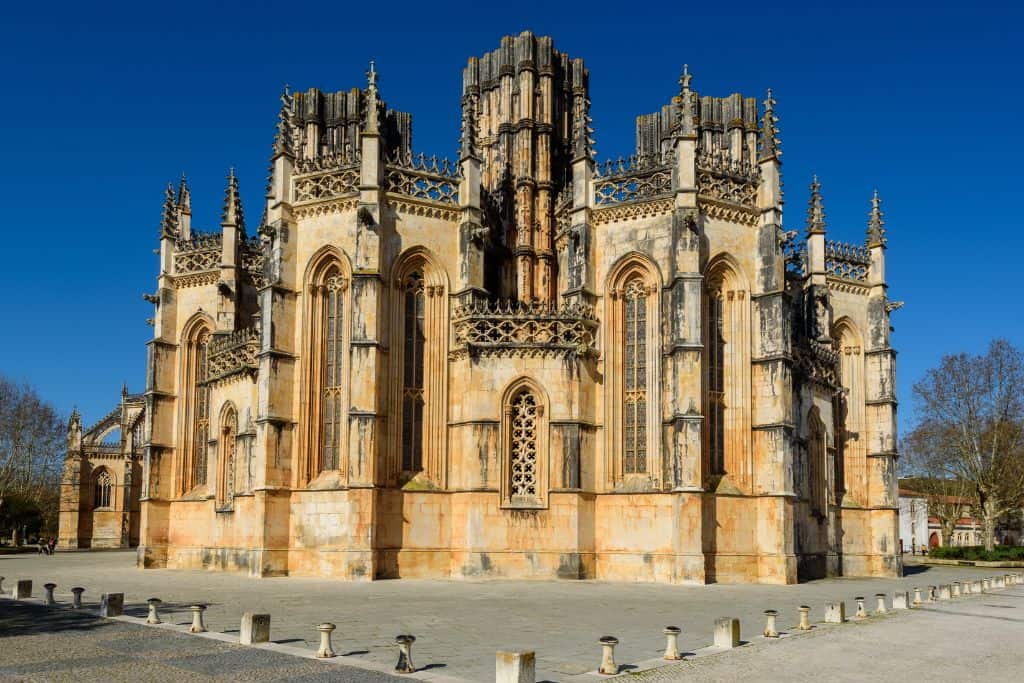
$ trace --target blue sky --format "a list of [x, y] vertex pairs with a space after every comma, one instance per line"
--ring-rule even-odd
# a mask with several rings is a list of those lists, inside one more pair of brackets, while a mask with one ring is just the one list
[[590, 70], [598, 157], [630, 154], [635, 114], [651, 112], [674, 95], [682, 63], [689, 63], [695, 90], [718, 97], [736, 91], [762, 98], [766, 87], [774, 87], [782, 131], [787, 229], [802, 229], [811, 173], [821, 179], [831, 239], [862, 241], [872, 188], [880, 189], [889, 231], [890, 297], [907, 303], [894, 317], [902, 426], [910, 424], [910, 384], [947, 352], [980, 351], [997, 335], [1024, 347], [1019, 260], [1024, 244], [1020, 207], [1024, 128], [1021, 124], [1021, 5], [1008, 3], [863, 3], [845, 8], [793, 3], [631, 3], [413, 3], [197, 3], [178, 0], [171, 3], [8, 3], [0, 27], [2, 150], [0, 189], [3, 267], [0, 274], [0, 373], [32, 383], [64, 412], [78, 404], [87, 423], [99, 418], [116, 402], [122, 382], [141, 392], [150, 307], [140, 296], [155, 289], [157, 233], [163, 187], [186, 171], [193, 189], [194, 224], [205, 231], [217, 227], [226, 171], [236, 166], [249, 221], [257, 219], [279, 94], [284, 85], [338, 89], [364, 85], [367, 61], [376, 59], [382, 92], [390, 105], [413, 113], [415, 149], [450, 156], [457, 149], [461, 68], [467, 58], [495, 48], [501, 36], [527, 29], [554, 36], [556, 48], [584, 58]]

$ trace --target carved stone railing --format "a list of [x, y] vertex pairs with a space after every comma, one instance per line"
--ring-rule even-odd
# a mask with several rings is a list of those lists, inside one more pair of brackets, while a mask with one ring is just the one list
[[450, 162], [447, 158], [439, 160], [436, 156], [428, 157], [422, 154], [417, 155], [397, 153], [388, 159], [385, 167], [384, 186], [388, 192], [428, 201], [455, 206], [458, 202], [460, 171], [457, 163]]
[[295, 171], [297, 175], [339, 170], [354, 166], [359, 166], [361, 157], [359, 151], [350, 149], [340, 153], [319, 155], [312, 158], [300, 158], [295, 161]]
[[809, 380], [821, 383], [830, 387], [836, 388], [840, 387], [839, 378], [839, 352], [833, 348], [824, 344], [812, 342], [810, 346], [794, 346], [794, 364], [797, 372]]
[[258, 288], [264, 287], [267, 281], [265, 270], [266, 255], [259, 236], [254, 236], [242, 242], [241, 254], [240, 257], [242, 270], [247, 273], [254, 286]]
[[614, 162], [610, 160], [596, 166], [595, 182], [595, 202], [598, 207], [630, 202], [634, 202], [671, 195], [672, 189], [672, 165], [670, 156], [660, 157], [656, 155], [634, 155], [626, 159], [620, 158]]
[[357, 195], [360, 178], [360, 167], [358, 161], [346, 165], [319, 172], [314, 172], [307, 175], [296, 175], [293, 181], [295, 202], [321, 201], [349, 195]]
[[827, 276], [854, 282], [866, 282], [870, 268], [871, 262], [870, 252], [865, 246], [853, 245], [835, 241], [827, 241], [825, 247], [825, 268]]
[[189, 240], [177, 240], [173, 257], [175, 274], [182, 274], [209, 271], [219, 267], [222, 248], [222, 233], [195, 233]]
[[726, 149], [717, 149], [712, 151], [698, 153], [697, 161], [698, 194], [706, 199], [737, 205], [749, 210], [756, 209], [758, 188], [760, 181], [760, 170], [755, 164], [734, 160]]
[[552, 353], [581, 356], [596, 356], [596, 332], [598, 325], [592, 306], [574, 305], [559, 307], [542, 304], [528, 304], [505, 301], [501, 302], [481, 302], [456, 308], [453, 313], [454, 345], [456, 351], [463, 350], [473, 354], [484, 352], [527, 355], [539, 353]]
[[254, 326], [223, 335], [215, 335], [209, 344], [207, 359], [207, 381], [214, 382], [228, 379], [238, 374], [247, 372], [254, 375], [258, 369], [258, 355], [260, 343], [260, 329]]

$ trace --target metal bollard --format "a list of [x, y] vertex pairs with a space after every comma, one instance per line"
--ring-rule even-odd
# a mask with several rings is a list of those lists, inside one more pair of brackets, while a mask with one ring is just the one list
[[876, 614], [886, 614], [888, 610], [886, 604], [886, 593], [876, 593]]
[[192, 633], [201, 633], [207, 631], [203, 619], [203, 614], [207, 606], [200, 604], [199, 604], [189, 606], [193, 616], [193, 620], [189, 630]]
[[82, 595], [85, 590], [83, 587], [74, 587], [70, 590], [73, 594], [73, 600], [72, 609], [80, 609], [83, 607], [82, 600]]
[[857, 609], [854, 616], [859, 619], [867, 618], [867, 613], [864, 605], [865, 601], [865, 597], [856, 597], [855, 599], [857, 603]]
[[678, 648], [678, 638], [681, 633], [681, 628], [674, 626], [665, 626], [663, 632], [666, 637], [666, 646], [663, 658], [667, 660], [678, 660], [683, 658]]
[[326, 622], [321, 624], [317, 627], [320, 634], [320, 644], [317, 653], [317, 658], [329, 658], [337, 656], [331, 644], [331, 634], [336, 628], [335, 624]]
[[602, 647], [602, 657], [601, 664], [598, 670], [599, 673], [607, 675], [614, 675], [618, 673], [618, 668], [614, 659], [614, 647], [619, 643], [618, 639], [612, 636], [603, 636], [598, 640]]
[[46, 605], [53, 606], [57, 604], [54, 597], [54, 591], [57, 585], [53, 583], [44, 583], [45, 595], [44, 597]]
[[799, 606], [800, 618], [798, 629], [801, 630], [810, 630], [811, 626], [809, 618], [810, 606]]
[[394, 671], [400, 673], [413, 673], [416, 671], [411, 656], [411, 647], [416, 639], [414, 635], [400, 635], [396, 637], [396, 642], [399, 647], [399, 657]]
[[147, 601], [149, 608], [148, 615], [146, 621], [147, 624], [160, 624], [162, 622], [158, 614], [158, 608], [162, 601], [158, 598], [153, 597], [148, 599]]

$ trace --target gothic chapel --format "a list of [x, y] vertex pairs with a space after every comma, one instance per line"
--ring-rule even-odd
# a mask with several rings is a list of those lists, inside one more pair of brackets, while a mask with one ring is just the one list
[[819, 183], [813, 182], [805, 235], [783, 231], [780, 150], [774, 99], [698, 95], [685, 68], [677, 91], [659, 111], [637, 117], [635, 155], [596, 164], [590, 136], [588, 73], [582, 60], [555, 50], [552, 39], [525, 32], [467, 64], [463, 73], [461, 156], [453, 163], [413, 152], [411, 115], [386, 106], [373, 67], [364, 89], [283, 93], [263, 218], [250, 234], [231, 173], [219, 230], [204, 233], [193, 226], [188, 185], [167, 189], [160, 235], [160, 264], [144, 394], [139, 566], [244, 571], [254, 576], [301, 575], [363, 580], [404, 577], [586, 578], [677, 583], [744, 582], [786, 583], [830, 575], [898, 575], [894, 366], [885, 273], [886, 240], [878, 196], [873, 197], [865, 243], [828, 242]]

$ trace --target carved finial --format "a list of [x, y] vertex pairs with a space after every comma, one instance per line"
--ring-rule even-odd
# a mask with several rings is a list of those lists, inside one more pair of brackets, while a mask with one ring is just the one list
[[867, 233], [867, 245], [869, 248], [886, 246], [887, 241], [883, 218], [884, 214], [881, 210], [880, 206], [881, 202], [877, 189], [875, 188], [872, 199], [872, 208], [869, 214], [869, 219]]
[[231, 167], [227, 179], [227, 184], [221, 222], [222, 226], [233, 226], [238, 228], [240, 235], [244, 235], [245, 231], [244, 216], [241, 202], [238, 190], [238, 182], [233, 169], [235, 168]]
[[593, 158], [593, 140], [591, 136], [593, 132], [591, 126], [592, 120], [590, 114], [590, 100], [582, 91], [575, 95], [574, 102], [573, 125], [572, 133], [573, 137], [573, 153], [576, 158]]
[[761, 147], [760, 160], [779, 159], [782, 155], [777, 126], [778, 119], [775, 113], [775, 101], [772, 91], [769, 87], [764, 103], [764, 114], [762, 119], [761, 136]]
[[821, 186], [815, 174], [810, 187], [811, 194], [808, 204], [807, 224], [806, 229], [808, 235], [817, 234], [824, 234], [826, 225], [822, 196], [820, 192]]
[[462, 126], [460, 144], [460, 158], [464, 159], [471, 158], [476, 158], [476, 136], [477, 98], [474, 96], [465, 96], [462, 111]]
[[285, 84], [283, 92], [280, 98], [281, 105], [276, 126], [273, 148], [275, 156], [281, 154], [293, 155], [293, 98], [290, 93], [288, 84]]
[[691, 90], [692, 75], [688, 69], [688, 65], [684, 64], [683, 70], [679, 79], [680, 89], [679, 95], [675, 99], [677, 106], [677, 117], [675, 123], [675, 129], [677, 134], [686, 136], [695, 135], [699, 124], [697, 112], [696, 93]]
[[121, 392], [123, 400], [127, 398], [128, 394], [128, 389], [127, 384], [125, 381], [122, 386], [122, 392]]
[[682, 73], [679, 80], [679, 83], [681, 87], [681, 92], [690, 92], [690, 84], [692, 80], [692, 74], [689, 73], [688, 68], [688, 64], [684, 64]]
[[183, 171], [181, 178], [177, 194], [177, 207], [184, 213], [191, 213], [191, 198], [190, 191], [185, 173]]
[[80, 421], [81, 419], [79, 411], [77, 410], [77, 406], [73, 406], [70, 417], [69, 422], [69, 429], [73, 426], [77, 425], [80, 426]]
[[178, 236], [178, 217], [174, 187], [172, 183], [168, 183], [165, 193], [165, 200], [163, 204], [160, 233], [161, 239], [167, 238], [172, 240]]
[[370, 60], [369, 65], [369, 71], [367, 72], [368, 86], [375, 87], [377, 82], [377, 73], [375, 69], [375, 60]]

